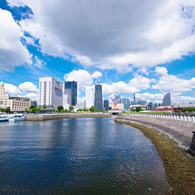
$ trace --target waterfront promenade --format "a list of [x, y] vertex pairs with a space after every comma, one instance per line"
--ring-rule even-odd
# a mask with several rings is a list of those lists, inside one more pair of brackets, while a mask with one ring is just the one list
[[195, 122], [191, 121], [183, 120], [177, 120], [176, 116], [175, 119], [167, 117], [158, 117], [160, 118], [153, 116], [153, 117], [148, 115], [134, 114], [121, 114], [117, 116], [115, 120], [125, 120], [129, 121], [136, 122], [152, 127], [166, 135], [177, 143], [179, 147], [180, 147], [186, 150], [189, 150], [193, 134], [194, 133], [191, 132], [195, 130]]
[[55, 113], [53, 114], [36, 114], [28, 115], [27, 118], [28, 121], [38, 121], [51, 120], [71, 118], [86, 118], [103, 117], [110, 117], [114, 115], [107, 113]]
[[115, 118], [115, 122], [120, 123], [124, 123], [132, 126], [139, 129], [151, 140], [155, 147], [159, 155], [163, 162], [166, 172], [166, 178], [169, 183], [172, 187], [169, 194], [178, 194], [182, 195], [191, 194], [195, 194], [195, 177], [194, 179], [195, 171], [195, 158], [185, 151], [193, 153], [195, 151], [190, 151], [190, 146], [193, 134], [192, 132], [195, 128], [195, 123], [192, 121], [184, 121], [177, 117], [174, 118], [169, 116], [165, 117], [160, 116], [158, 117], [154, 115], [153, 116], [137, 114], [120, 114]]

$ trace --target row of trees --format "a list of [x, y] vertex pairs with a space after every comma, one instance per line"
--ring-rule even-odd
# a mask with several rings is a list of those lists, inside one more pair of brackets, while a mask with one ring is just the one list
[[0, 111], [3, 112], [10, 113], [10, 107], [6, 107], [8, 108], [0, 108]]
[[190, 107], [192, 108], [186, 108], [182, 109], [182, 112], [195, 112], [195, 107]]
[[[74, 111], [74, 107], [72, 106], [69, 107], [69, 110], [63, 108], [63, 106], [58, 106], [56, 111], [54, 112], [72, 112], [73, 109]], [[94, 107], [93, 105], [89, 110], [84, 108], [82, 109], [77, 109], [77, 112], [81, 111], [79, 112], [83, 111], [88, 112], [88, 111], [93, 112], [99, 112], [100, 110], [99, 109]], [[106, 112], [104, 108], [103, 111], [104, 114]]]
[[69, 107], [69, 111], [68, 109], [64, 109], [63, 106], [59, 106], [56, 108], [58, 109], [53, 112], [72, 112], [73, 109], [74, 111], [74, 107], [72, 106]]
[[138, 112], [142, 111], [142, 109], [139, 105], [138, 107], [135, 108], [137, 109], [130, 109], [130, 111], [134, 112]]

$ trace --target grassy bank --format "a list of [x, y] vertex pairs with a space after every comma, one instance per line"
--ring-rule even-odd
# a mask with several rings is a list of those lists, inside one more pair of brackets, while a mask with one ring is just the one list
[[132, 122], [123, 120], [115, 119], [115, 122], [121, 123], [125, 123], [134, 127], [141, 130], [148, 138], [150, 138], [163, 162], [164, 167], [165, 167], [167, 177], [166, 178], [168, 182], [172, 187], [170, 194], [179, 195], [177, 194], [184, 195], [195, 195], [195, 157], [193, 157], [180, 148], [179, 148], [177, 144], [167, 136], [161, 133], [155, 129], [147, 126], [140, 123]]

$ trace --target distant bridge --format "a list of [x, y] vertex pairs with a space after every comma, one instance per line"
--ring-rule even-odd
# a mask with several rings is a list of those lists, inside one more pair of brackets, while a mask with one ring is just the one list
[[111, 114], [116, 115], [120, 113], [119, 110], [109, 110], [108, 113]]

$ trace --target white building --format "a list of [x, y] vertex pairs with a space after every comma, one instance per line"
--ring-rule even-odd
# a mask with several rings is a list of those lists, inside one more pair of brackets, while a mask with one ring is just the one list
[[63, 106], [64, 110], [67, 109], [68, 110], [70, 106], [70, 104], [68, 104], [68, 95], [63, 95]]
[[42, 109], [45, 105], [48, 108], [52, 108], [52, 107], [56, 110], [58, 106], [62, 106], [63, 104], [63, 84], [62, 82], [58, 80], [53, 77], [40, 77], [39, 80], [39, 105]]
[[89, 86], [87, 87], [86, 88], [85, 94], [86, 100], [86, 109], [88, 109], [92, 107], [90, 106], [94, 106], [94, 87], [90, 86]]

